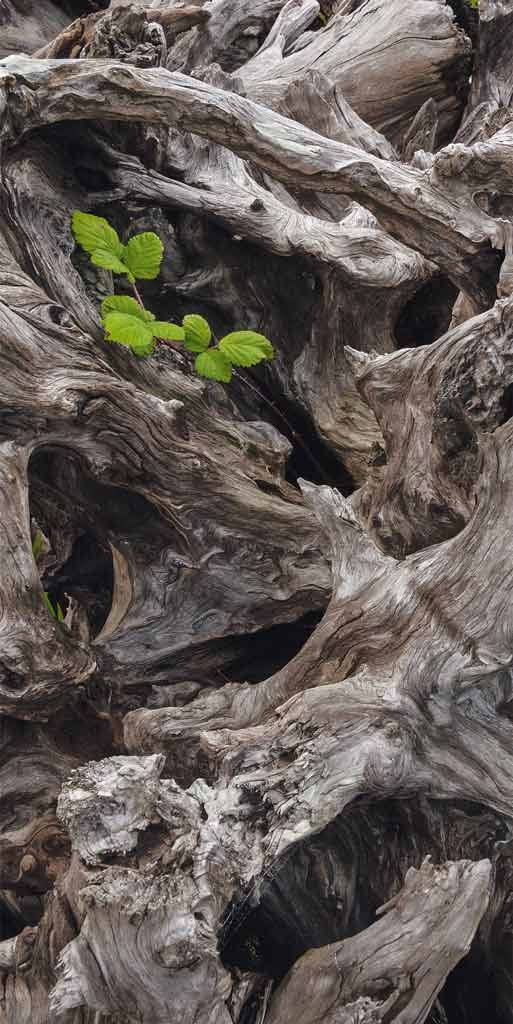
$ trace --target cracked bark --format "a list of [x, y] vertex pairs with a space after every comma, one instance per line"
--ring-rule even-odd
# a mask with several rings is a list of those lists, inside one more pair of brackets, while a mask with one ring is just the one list
[[[512, 709], [513, 393], [511, 3], [480, 0], [479, 20], [460, 3], [290, 0], [100, 3], [49, 1], [38, 6], [4, 2], [0, 68], [0, 490], [2, 511], [0, 601], [0, 1024], [170, 1024], [379, 1024], [513, 1024]], [[167, 247], [161, 277], [144, 292], [160, 319], [203, 311], [219, 332], [247, 325], [272, 337], [279, 354], [270, 368], [246, 371], [228, 388], [198, 379], [187, 354], [168, 350], [145, 362], [103, 339], [97, 308], [114, 283], [75, 252], [68, 222], [76, 207], [108, 215], [122, 235], [156, 229]], [[42, 590], [66, 607], [64, 626], [47, 615]], [[44, 536], [44, 555], [36, 567], [31, 541], [38, 528]]]

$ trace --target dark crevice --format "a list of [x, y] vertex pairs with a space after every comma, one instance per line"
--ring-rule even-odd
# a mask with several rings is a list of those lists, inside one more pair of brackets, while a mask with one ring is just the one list
[[449, 5], [452, 9], [457, 23], [469, 37], [472, 43], [473, 53], [477, 47], [479, 28], [479, 14], [477, 9], [470, 6], [469, 0], [450, 0]]
[[42, 576], [43, 587], [47, 590], [54, 605], [59, 602], [65, 613], [69, 596], [74, 598], [87, 609], [88, 617], [93, 637], [99, 633], [109, 614], [112, 603], [113, 583], [113, 572], [112, 557], [109, 547], [100, 541], [94, 533], [89, 531], [80, 535], [74, 543], [71, 555], [57, 572]]
[[244, 404], [255, 405], [259, 403], [259, 416], [270, 423], [291, 442], [292, 450], [287, 460], [285, 477], [288, 482], [297, 486], [298, 478], [303, 478], [317, 484], [327, 484], [337, 488], [347, 497], [357, 488], [350, 472], [334, 451], [319, 435], [311, 418], [305, 409], [289, 399], [281, 392], [277, 391], [276, 382], [270, 382], [263, 370], [257, 380], [257, 371], [251, 376], [250, 383], [263, 396], [260, 400], [253, 390], [244, 390], [244, 377], [240, 374], [240, 389], [245, 391], [242, 397]]
[[109, 5], [109, 0], [62, 0], [58, 0], [57, 5], [63, 11], [73, 20], [79, 17], [107, 9]]
[[42, 897], [34, 893], [18, 894], [3, 892], [0, 895], [0, 942], [11, 938], [21, 933], [25, 927], [37, 925], [41, 918], [44, 909]]
[[258, 630], [250, 634], [228, 635], [219, 640], [212, 640], [193, 648], [188, 648], [184, 656], [179, 651], [151, 666], [150, 673], [152, 685], [151, 697], [136, 691], [132, 694], [134, 709], [142, 702], [152, 707], [165, 707], [171, 703], [181, 705], [189, 702], [189, 694], [182, 689], [185, 684], [189, 684], [190, 700], [194, 699], [198, 690], [209, 686], [216, 688], [230, 682], [261, 682], [282, 668], [300, 651], [311, 635], [324, 614], [325, 608], [321, 607], [309, 612], [294, 622], [279, 623], [267, 629]]
[[477, 40], [477, 30], [478, 20], [474, 16], [478, 14], [472, 10], [466, 0], [452, 0], [450, 5], [455, 13], [456, 20], [467, 36], [472, 44], [466, 52], [461, 53], [458, 59], [445, 66], [442, 72], [442, 77], [446, 83], [450, 94], [459, 100], [460, 110], [458, 121], [447, 130], [438, 133], [437, 143], [439, 147], [450, 143], [460, 126], [466, 110], [471, 86], [471, 80], [474, 68], [475, 55]]
[[279, 624], [244, 637], [244, 650], [223, 672], [226, 681], [235, 681], [258, 682], [262, 681], [281, 669], [300, 651], [315, 629], [323, 615], [324, 610], [310, 612], [296, 622]]
[[479, 947], [479, 943], [474, 942], [470, 952], [454, 969], [449, 976], [440, 995], [440, 1003], [446, 1013], [448, 1024], [509, 1024], [509, 1019], [500, 1015], [497, 999], [496, 985], [492, 967], [484, 962], [482, 952]]
[[19, 914], [15, 913], [14, 909], [0, 897], [0, 942], [13, 937], [20, 933], [26, 925], [23, 919]]
[[91, 159], [91, 163], [83, 162], [76, 162], [74, 166], [74, 173], [79, 183], [87, 190], [98, 192], [102, 190], [109, 190], [113, 187], [107, 174], [96, 164], [95, 165]]
[[100, 760], [119, 752], [118, 746], [113, 743], [113, 723], [109, 716], [111, 701], [111, 694], [101, 678], [96, 686], [94, 677], [77, 693], [72, 708], [65, 708], [53, 717], [46, 727], [46, 732], [55, 746], [63, 755], [75, 758], [79, 758], [81, 762]]
[[505, 387], [502, 398], [503, 417], [500, 421], [501, 424], [505, 423], [513, 417], [513, 383], [510, 383]]
[[449, 328], [454, 305], [459, 291], [448, 278], [438, 273], [419, 289], [404, 306], [395, 325], [395, 337], [399, 348], [417, 347], [430, 344], [443, 335]]
[[[483, 806], [472, 803], [417, 800], [387, 800], [372, 804], [362, 799], [322, 831], [286, 854], [261, 883], [238, 895], [226, 912], [224, 928], [220, 937], [220, 950], [225, 965], [255, 971], [279, 981], [305, 951], [351, 936], [369, 927], [376, 919], [376, 910], [400, 890], [409, 867], [419, 867], [428, 854], [435, 864], [465, 858], [476, 860], [488, 857], [496, 862], [496, 892], [491, 904], [494, 916], [491, 939], [487, 922], [483, 922], [483, 940], [478, 932], [467, 958], [454, 969], [442, 991], [440, 1014], [434, 1009], [430, 1024], [447, 1016], [447, 1024], [510, 1024], [511, 1018], [501, 1010], [511, 982], [512, 940], [508, 924], [511, 911], [508, 901], [512, 861], [505, 842], [509, 832], [501, 818]], [[504, 854], [498, 855], [499, 843], [504, 843]]]
[[[288, 436], [294, 446], [287, 463], [286, 478], [289, 483], [297, 484], [298, 478], [304, 478], [316, 484], [327, 484], [336, 488], [346, 496], [350, 495], [356, 487], [353, 477], [342, 461], [329, 446], [319, 436], [308, 414], [297, 406], [287, 403], [286, 416], [296, 435]], [[298, 435], [303, 443], [298, 443]]]
[[113, 563], [111, 542], [119, 551], [128, 540], [137, 546], [141, 558], [150, 557], [175, 534], [163, 524], [161, 517], [146, 499], [123, 488], [98, 483], [88, 475], [79, 459], [65, 448], [39, 449], [32, 457], [29, 468], [30, 504], [33, 529], [37, 526], [49, 540], [50, 552], [37, 562], [43, 587], [54, 607], [58, 603], [65, 614], [71, 597], [86, 614], [92, 639], [100, 632], [111, 610], [113, 594]]

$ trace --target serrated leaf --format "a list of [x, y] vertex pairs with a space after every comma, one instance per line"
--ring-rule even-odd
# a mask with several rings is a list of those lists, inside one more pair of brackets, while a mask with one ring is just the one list
[[144, 322], [149, 322], [155, 319], [154, 314], [145, 309], [133, 298], [129, 296], [119, 295], [121, 296], [114, 295], [105, 297], [102, 303], [101, 308], [103, 318], [110, 312], [119, 312], [128, 314], [136, 317]]
[[275, 353], [271, 342], [264, 336], [252, 331], [238, 331], [227, 334], [219, 343], [219, 348], [232, 364], [238, 366], [253, 366], [265, 359], [272, 359]]
[[183, 317], [183, 324], [185, 335], [185, 347], [192, 352], [202, 352], [206, 350], [210, 343], [212, 336], [211, 328], [206, 319], [198, 314], [189, 314]]
[[97, 250], [109, 251], [121, 259], [123, 252], [123, 246], [116, 231], [105, 218], [75, 210], [72, 216], [72, 228], [75, 239], [91, 256]]
[[38, 530], [32, 542], [32, 553], [36, 564], [45, 550], [45, 541], [42, 533]]
[[167, 340], [172, 340], [180, 342], [184, 340], [184, 329], [178, 325], [169, 322], [155, 321], [151, 323], [151, 328], [155, 337], [161, 338]]
[[232, 372], [232, 368], [230, 362], [224, 354], [218, 348], [211, 348], [201, 353], [196, 357], [195, 364], [196, 370], [200, 375], [209, 379], [220, 381], [227, 383], [231, 380]]
[[119, 274], [128, 274], [129, 280], [133, 281], [133, 277], [129, 269], [113, 251], [107, 248], [102, 248], [98, 247], [91, 253], [90, 257], [93, 264], [104, 269], [110, 270]]
[[128, 346], [137, 356], [144, 356], [151, 355], [155, 348], [155, 342], [153, 336], [153, 324], [144, 323], [141, 319], [133, 315], [119, 312], [111, 312], [102, 320], [109, 340]]
[[123, 259], [133, 276], [142, 279], [154, 279], [159, 275], [163, 252], [163, 245], [159, 237], [154, 232], [144, 232], [130, 238], [123, 251]]

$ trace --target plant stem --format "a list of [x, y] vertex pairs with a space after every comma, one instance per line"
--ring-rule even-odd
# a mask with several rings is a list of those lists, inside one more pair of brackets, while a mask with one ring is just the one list
[[142, 309], [145, 309], [144, 303], [140, 294], [134, 282], [132, 285], [131, 284], [136, 299]]
[[[171, 340], [165, 339], [157, 339], [158, 344], [163, 345], [170, 348], [174, 351], [182, 351], [180, 347], [180, 343]], [[131, 286], [134, 293], [135, 298], [143, 310], [147, 309], [146, 308], [142, 298], [134, 282]]]
[[269, 399], [261, 392], [259, 388], [233, 368], [233, 375], [253, 391], [279, 418], [285, 425], [295, 441], [302, 449], [311, 463], [316, 469], [321, 479], [328, 484], [330, 483], [323, 468], [315, 457], [308, 448], [300, 434], [296, 431], [282, 411]]
[[[330, 483], [322, 467], [318, 461], [308, 448], [300, 434], [296, 431], [282, 411], [260, 391], [260, 389], [241, 374], [233, 369], [233, 375], [239, 380], [253, 391], [273, 412], [284, 424], [296, 442], [301, 448], [311, 463], [316, 469], [320, 477], [325, 483]], [[158, 339], [158, 343], [170, 348], [175, 351], [183, 351], [180, 347], [179, 343], [164, 339]], [[132, 288], [136, 299], [142, 309], [145, 309], [144, 303], [135, 283], [132, 283]]]

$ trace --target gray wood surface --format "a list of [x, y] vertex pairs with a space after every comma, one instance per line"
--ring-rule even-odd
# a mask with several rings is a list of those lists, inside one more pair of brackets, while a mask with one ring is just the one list
[[[478, 13], [462, 0], [115, 0], [107, 3], [0, 1], [0, 1024], [513, 1024], [513, 77], [513, 2], [480, 0]], [[196, 311], [209, 317], [217, 334], [247, 326], [271, 337], [278, 354], [271, 366], [241, 372], [228, 387], [198, 378], [188, 353], [165, 349], [146, 361], [104, 340], [98, 305], [115, 286], [110, 273], [93, 269], [74, 245], [69, 219], [76, 208], [108, 216], [122, 235], [155, 230], [166, 245], [161, 276], [144, 286], [148, 304], [164, 320]], [[48, 615], [42, 589], [65, 605], [64, 625]], [[31, 545], [37, 529], [44, 538], [37, 566]]]

